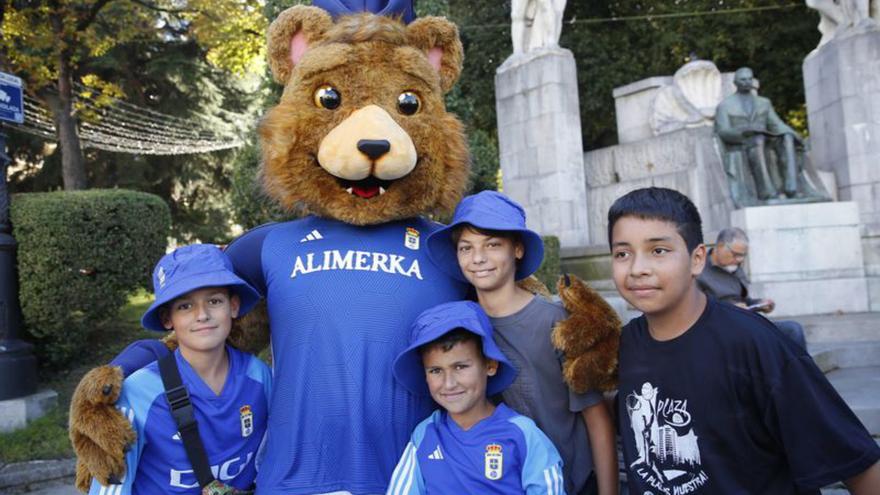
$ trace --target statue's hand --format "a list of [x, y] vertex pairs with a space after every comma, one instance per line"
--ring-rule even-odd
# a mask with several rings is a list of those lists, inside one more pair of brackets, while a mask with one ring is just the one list
[[93, 477], [105, 486], [119, 481], [125, 473], [125, 450], [137, 439], [130, 423], [114, 406], [119, 396], [123, 380], [121, 368], [113, 366], [100, 366], [89, 371], [79, 383], [71, 400], [69, 425], [69, 436], [77, 457], [76, 486], [82, 491], [87, 492]]

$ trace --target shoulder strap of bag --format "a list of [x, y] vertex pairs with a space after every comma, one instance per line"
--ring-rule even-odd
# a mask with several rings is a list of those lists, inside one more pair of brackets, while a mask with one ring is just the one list
[[172, 353], [158, 360], [160, 374], [165, 390], [165, 395], [189, 460], [192, 466], [200, 487], [204, 487], [215, 480], [211, 470], [207, 455], [199, 433], [198, 428], [188, 390], [184, 387], [174, 353]]

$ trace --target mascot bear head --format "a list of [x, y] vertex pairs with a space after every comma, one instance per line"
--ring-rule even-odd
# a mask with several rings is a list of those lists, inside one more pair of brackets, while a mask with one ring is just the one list
[[275, 80], [285, 87], [279, 103], [267, 113], [259, 128], [263, 154], [261, 177], [267, 193], [282, 205], [357, 225], [369, 225], [425, 214], [451, 212], [463, 194], [469, 174], [468, 155], [462, 124], [445, 109], [443, 96], [452, 88], [461, 71], [463, 51], [456, 26], [441, 17], [424, 17], [407, 25], [391, 17], [363, 14], [342, 16], [336, 23], [325, 9], [298, 5], [283, 12], [270, 26], [268, 36], [269, 63]]

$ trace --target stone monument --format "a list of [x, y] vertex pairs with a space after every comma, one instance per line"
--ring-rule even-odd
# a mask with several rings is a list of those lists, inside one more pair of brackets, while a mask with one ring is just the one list
[[830, 198], [816, 175], [807, 173], [813, 169], [804, 157], [805, 142], [799, 134], [783, 122], [776, 113], [769, 99], [756, 95], [753, 83], [754, 76], [751, 69], [744, 67], [736, 71], [734, 81], [737, 91], [720, 102], [716, 107], [714, 127], [720, 143], [720, 150], [733, 201], [738, 207], [789, 202], [826, 201]]
[[853, 201], [858, 204], [864, 260], [872, 311], [880, 311], [880, 0], [807, 0], [807, 5], [819, 11], [821, 18], [819, 28], [823, 36], [819, 46], [804, 59], [803, 69], [813, 162], [820, 171], [832, 172], [836, 177], [838, 197], [843, 200]]
[[[771, 206], [738, 205], [733, 201], [722, 155], [723, 144], [714, 133], [716, 109], [725, 99], [735, 94], [734, 73], [721, 73], [710, 61], [698, 60], [684, 65], [672, 76], [652, 77], [614, 90], [620, 144], [584, 153], [588, 205], [589, 245], [561, 250], [563, 268], [590, 280], [597, 288], [611, 291], [611, 263], [606, 240], [607, 225], [605, 215], [611, 203], [622, 194], [640, 187], [657, 186], [673, 188], [689, 196], [702, 213], [705, 237], [710, 243], [722, 227], [737, 226], [749, 233], [753, 246], [748, 265], [755, 293], [775, 300], [778, 304], [773, 316], [869, 311], [868, 282], [859, 232], [859, 206], [852, 202], [803, 203], [803, 198], [779, 200], [782, 204]], [[830, 189], [834, 183], [827, 174], [814, 180]], [[756, 98], [757, 81], [749, 81], [748, 96]], [[785, 135], [783, 124], [768, 127], [764, 121], [765, 130], [775, 129], [776, 134]], [[784, 180], [778, 187], [784, 191]]]
[[523, 53], [547, 47], [557, 47], [562, 27], [562, 18], [566, 0], [512, 0], [511, 5], [512, 36], [513, 50], [514, 54]]
[[558, 46], [558, 42], [565, 2], [560, 0], [523, 0], [512, 2], [512, 27], [514, 52], [496, 71], [495, 84], [501, 170], [504, 192], [523, 205], [527, 213], [530, 227], [542, 234], [559, 236], [562, 248], [588, 245], [587, 203], [575, 60], [571, 52]]

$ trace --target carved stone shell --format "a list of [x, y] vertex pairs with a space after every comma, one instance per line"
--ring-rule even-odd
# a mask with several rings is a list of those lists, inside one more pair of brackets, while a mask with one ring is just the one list
[[723, 97], [721, 73], [711, 61], [697, 60], [684, 65], [673, 75], [673, 83], [658, 90], [652, 102], [651, 123], [654, 136], [687, 127], [695, 127], [703, 125], [711, 125], [715, 110]]

